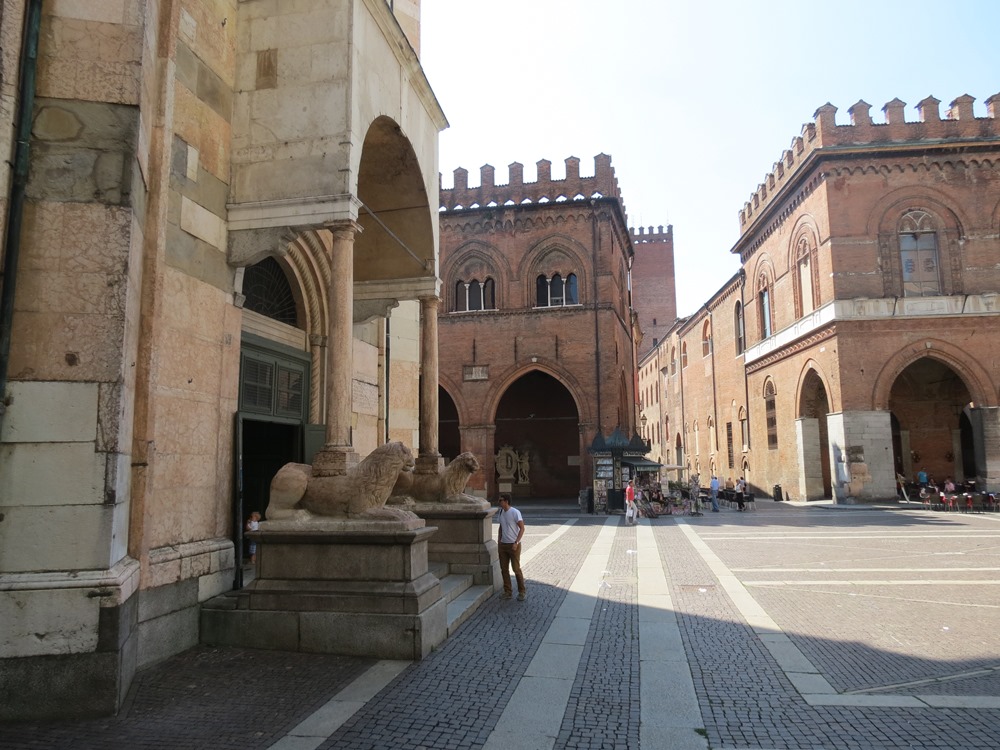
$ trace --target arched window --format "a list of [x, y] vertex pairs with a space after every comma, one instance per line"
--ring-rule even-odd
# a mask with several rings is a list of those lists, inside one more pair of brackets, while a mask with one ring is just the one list
[[796, 313], [798, 318], [811, 313], [817, 305], [815, 285], [813, 283], [816, 261], [816, 248], [812, 246], [808, 238], [804, 236], [798, 241], [796, 248], [795, 269], [794, 281], [796, 294]]
[[740, 425], [740, 429], [742, 444], [742, 450], [745, 452], [749, 450], [750, 441], [749, 430], [747, 415], [745, 408], [739, 407], [738, 418]]
[[941, 286], [936, 228], [932, 218], [927, 212], [920, 210], [910, 210], [899, 221], [898, 230], [904, 296], [932, 296], [941, 294]]
[[773, 333], [772, 322], [772, 311], [770, 295], [770, 287], [766, 275], [762, 274], [759, 278], [757, 300], [758, 305], [759, 331], [762, 340], [770, 337]]
[[712, 342], [710, 321], [705, 321], [702, 331], [702, 353], [704, 358], [711, 353]]
[[495, 281], [491, 278], [487, 278], [483, 283], [474, 278], [470, 281], [459, 280], [456, 284], [454, 312], [472, 311], [491, 310], [496, 309], [495, 300]]
[[670, 362], [669, 369], [670, 375], [675, 375], [677, 371], [677, 366], [676, 347], [671, 347], [670, 356]]
[[549, 286], [549, 306], [562, 306], [564, 303], [564, 283], [561, 275], [557, 273], [552, 277]]
[[686, 342], [682, 342], [681, 349], [681, 368], [683, 369], [687, 367], [688, 363], [688, 358]]
[[297, 326], [297, 310], [291, 286], [280, 264], [272, 257], [267, 257], [258, 263], [246, 268], [243, 281], [244, 308], [291, 326]]
[[565, 305], [572, 305], [579, 304], [577, 278], [576, 274], [572, 274], [572, 273], [567, 276], [565, 286]]
[[743, 310], [742, 305], [738, 300], [735, 305], [734, 314], [734, 329], [736, 345], [736, 354], [739, 355], [745, 351], [745, 328]]
[[713, 417], [709, 416], [707, 420], [707, 428], [709, 432], [709, 445], [710, 453], [714, 454], [718, 452], [717, 435], [715, 429], [715, 425]]
[[479, 281], [474, 278], [468, 285], [468, 308], [470, 311], [474, 311], [483, 309], [482, 291], [482, 287]]
[[770, 451], [778, 448], [778, 435], [776, 413], [776, 396], [775, 387], [773, 381], [769, 379], [765, 385], [764, 394], [768, 447]]
[[547, 307], [549, 304], [549, 288], [548, 279], [543, 275], [539, 275], [536, 280], [536, 306], [541, 307]]
[[555, 307], [579, 304], [578, 287], [576, 274], [570, 274], [564, 279], [560, 273], [555, 273], [551, 278], [547, 278], [543, 273], [536, 278], [536, 307]]

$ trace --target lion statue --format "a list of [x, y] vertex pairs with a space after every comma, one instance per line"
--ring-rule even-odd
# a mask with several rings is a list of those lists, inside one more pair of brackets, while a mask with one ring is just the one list
[[414, 461], [411, 451], [402, 442], [394, 441], [378, 447], [345, 476], [312, 476], [312, 466], [308, 464], [288, 463], [280, 469], [271, 482], [269, 503], [266, 513], [267, 520], [306, 520], [312, 515], [372, 519], [407, 520], [413, 515], [400, 508], [386, 509], [385, 504], [400, 473], [412, 470]]
[[400, 472], [387, 503], [399, 504], [410, 498], [419, 503], [441, 503], [466, 502], [473, 499], [463, 493], [470, 476], [481, 467], [474, 453], [464, 452], [451, 461], [440, 473], [432, 473]]

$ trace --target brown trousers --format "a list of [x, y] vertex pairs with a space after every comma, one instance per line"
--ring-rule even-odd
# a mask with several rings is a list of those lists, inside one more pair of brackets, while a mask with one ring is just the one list
[[521, 546], [512, 544], [500, 543], [498, 547], [499, 562], [503, 581], [503, 589], [506, 594], [512, 594], [512, 585], [509, 567], [512, 567], [516, 580], [519, 594], [526, 592], [524, 578], [520, 564], [520, 560]]

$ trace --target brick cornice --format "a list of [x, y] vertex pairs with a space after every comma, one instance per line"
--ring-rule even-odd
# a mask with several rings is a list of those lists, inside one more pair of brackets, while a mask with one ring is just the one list
[[813, 332], [808, 335], [789, 344], [746, 366], [746, 374], [752, 374], [773, 364], [796, 354], [815, 345], [820, 342], [827, 340], [837, 335], [835, 324]]

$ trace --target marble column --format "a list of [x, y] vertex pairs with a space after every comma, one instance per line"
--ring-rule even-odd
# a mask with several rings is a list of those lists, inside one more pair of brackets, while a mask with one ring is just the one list
[[314, 458], [313, 471], [314, 476], [329, 476], [345, 474], [358, 463], [358, 454], [353, 451], [351, 429], [353, 395], [353, 293], [354, 273], [353, 264], [354, 238], [362, 229], [354, 222], [344, 222], [329, 226], [333, 236], [330, 285], [328, 291], [329, 325], [327, 356], [326, 443]]
[[415, 473], [438, 473], [443, 466], [443, 460], [438, 450], [439, 438], [438, 419], [439, 415], [438, 400], [439, 375], [438, 356], [438, 306], [440, 300], [436, 297], [421, 297], [420, 301], [421, 311], [421, 364], [419, 430], [419, 452], [415, 462]]

